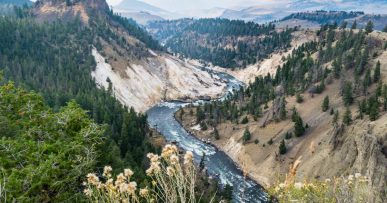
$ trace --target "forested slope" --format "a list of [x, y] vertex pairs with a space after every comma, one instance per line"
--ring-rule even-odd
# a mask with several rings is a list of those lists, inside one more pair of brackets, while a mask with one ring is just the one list
[[[277, 73], [257, 77], [255, 81], [225, 101], [206, 104], [204, 106], [187, 108], [177, 113], [177, 118], [181, 119], [186, 128], [193, 130], [199, 137], [210, 140], [243, 166], [260, 183], [270, 185], [280, 173], [288, 173], [289, 167], [297, 158], [301, 159], [297, 177], [300, 182], [305, 178], [312, 179], [331, 178], [357, 172], [370, 177], [374, 201], [379, 202], [386, 197], [385, 184], [386, 144], [385, 127], [387, 106], [386, 53], [387, 43], [385, 34], [368, 30], [340, 29], [334, 26], [323, 26], [317, 32], [318, 40], [306, 43], [293, 51], [277, 69]], [[195, 131], [199, 125], [202, 131]]]
[[262, 25], [251, 22], [246, 22], [238, 20], [216, 19], [201, 19], [197, 20], [187, 19], [182, 20], [151, 22], [148, 26], [148, 28], [154, 36], [160, 40], [165, 42], [165, 46], [174, 52], [190, 58], [199, 59], [210, 62], [214, 65], [229, 68], [245, 67], [249, 64], [253, 64], [266, 57], [273, 52], [289, 47], [291, 36], [293, 29], [287, 29], [278, 33], [273, 24]]
[[[3, 163], [10, 163], [2, 166], [6, 176], [11, 176], [15, 185], [9, 184], [9, 196], [10, 200], [14, 198], [19, 201], [29, 200], [38, 201], [62, 201], [72, 196], [79, 198], [81, 179], [88, 171], [108, 165], [113, 166], [117, 171], [129, 166], [136, 171], [136, 177], [145, 180], [145, 174], [143, 170], [145, 154], [150, 151], [154, 151], [147, 138], [148, 130], [145, 116], [125, 107], [112, 96], [111, 89], [107, 91], [98, 88], [90, 74], [96, 66], [95, 60], [91, 53], [92, 46], [95, 42], [96, 36], [111, 38], [117, 37], [103, 26], [95, 25], [98, 29], [84, 25], [81, 21], [76, 19], [66, 22], [37, 23], [29, 14], [29, 10], [23, 10], [23, 15], [16, 17], [0, 17], [0, 69], [4, 74], [6, 80], [14, 81], [16, 85], [38, 92], [43, 96], [44, 100], [37, 96], [33, 96], [37, 100], [31, 100], [27, 93], [23, 93], [15, 90], [17, 94], [25, 95], [22, 100], [19, 95], [10, 95], [17, 100], [5, 100], [7, 95], [1, 94], [1, 102], [16, 102], [20, 98], [23, 105], [15, 109], [11, 108], [14, 113], [1, 114], [7, 118], [2, 122], [5, 126], [0, 129], [0, 133], [5, 139], [0, 140]], [[48, 104], [55, 112], [60, 111], [57, 115], [63, 115], [62, 108], [72, 99], [88, 112], [80, 111], [76, 104], [71, 104], [66, 111], [76, 111], [75, 116], [80, 116], [79, 120], [70, 121], [82, 123], [82, 118], [88, 123], [92, 122], [87, 116], [105, 127], [98, 130], [99, 146], [96, 142], [80, 143], [80, 148], [88, 148], [93, 155], [91, 162], [73, 163], [69, 166], [65, 165], [82, 152], [77, 149], [76, 153], [64, 148], [58, 148], [57, 156], [60, 156], [55, 164], [56, 170], [41, 170], [42, 174], [51, 174], [58, 177], [47, 182], [50, 176], [38, 178], [46, 178], [41, 181], [33, 179], [31, 183], [24, 185], [24, 189], [17, 185], [34, 169], [39, 168], [39, 161], [47, 159], [42, 157], [33, 161], [29, 167], [29, 160], [14, 160], [13, 152], [7, 151], [7, 134], [14, 135], [15, 143], [24, 136], [24, 129], [35, 129], [37, 134], [35, 138], [31, 138], [31, 144], [47, 139], [47, 147], [53, 147], [59, 145], [62, 138], [58, 138], [58, 143], [52, 146], [50, 144], [52, 137], [40, 137], [54, 132], [63, 137], [63, 147], [71, 144], [71, 139], [65, 130], [55, 129], [60, 127], [53, 123], [57, 117], [55, 113], [37, 123], [23, 123], [17, 124], [20, 115], [36, 105]], [[77, 171], [77, 177], [70, 177], [68, 181], [63, 175], [70, 175], [74, 172], [64, 170], [65, 166]], [[129, 24], [123, 23], [123, 26], [136, 33], [142, 32]], [[42, 112], [34, 111], [31, 116], [40, 116], [49, 107], [42, 107]], [[18, 176], [12, 175], [12, 170], [17, 164], [19, 168]], [[48, 150], [41, 152], [30, 149], [32, 153], [52, 153]], [[67, 126], [72, 130], [81, 131], [76, 127]], [[84, 168], [77, 168], [77, 164], [85, 164]], [[8, 109], [8, 104], [1, 105], [4, 110]], [[83, 135], [79, 134], [78, 138], [74, 137], [76, 143]], [[47, 126], [39, 126], [48, 121]], [[52, 156], [50, 160], [55, 161], [56, 157]], [[144, 41], [151, 46], [151, 42], [146, 42], [146, 35]], [[69, 152], [63, 152], [59, 150], [66, 150]], [[39, 177], [38, 173], [33, 176]], [[6, 90], [7, 86], [1, 88]], [[23, 130], [19, 132], [19, 128]]]

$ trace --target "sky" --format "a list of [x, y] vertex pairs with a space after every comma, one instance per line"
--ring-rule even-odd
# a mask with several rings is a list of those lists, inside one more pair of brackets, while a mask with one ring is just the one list
[[[169, 11], [193, 10], [198, 9], [207, 9], [215, 7], [229, 8], [233, 8], [241, 6], [245, 7], [250, 5], [257, 4], [263, 5], [281, 1], [284, 0], [139, 0]], [[112, 5], [118, 4], [121, 0], [107, 0], [108, 3]]]

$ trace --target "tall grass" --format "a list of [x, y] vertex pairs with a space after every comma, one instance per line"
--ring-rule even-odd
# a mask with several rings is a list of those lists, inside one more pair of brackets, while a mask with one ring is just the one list
[[361, 203], [368, 202], [372, 194], [369, 185], [369, 178], [358, 173], [344, 177], [336, 177], [332, 179], [327, 179], [323, 181], [316, 180], [312, 181], [296, 182], [295, 177], [297, 169], [301, 162], [301, 157], [290, 166], [289, 172], [286, 176], [284, 182], [279, 182], [268, 190], [270, 195], [272, 196], [273, 201], [277, 201], [281, 203], [293, 202], [306, 203], [312, 202], [337, 203]]
[[[193, 156], [192, 152], [186, 152], [184, 156], [180, 157], [176, 146], [172, 145], [166, 145], [163, 149], [161, 155], [157, 155], [151, 153], [146, 156], [150, 159], [150, 167], [145, 171], [152, 181], [151, 186], [143, 188], [137, 188], [137, 183], [131, 180], [133, 173], [130, 169], [126, 169], [114, 178], [111, 175], [112, 168], [108, 166], [105, 167], [101, 179], [96, 174], [92, 173], [87, 175], [87, 182], [84, 183], [85, 188], [84, 193], [92, 202], [108, 202], [106, 203], [127, 202], [133, 203], [142, 202], [147, 202], [190, 203], [195, 203], [201, 201], [195, 198], [197, 197], [195, 191], [196, 171], [193, 161]], [[101, 181], [102, 179], [106, 181]]]

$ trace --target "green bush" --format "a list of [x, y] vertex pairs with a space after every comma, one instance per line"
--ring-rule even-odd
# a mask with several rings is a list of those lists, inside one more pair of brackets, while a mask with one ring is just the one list
[[102, 143], [102, 138], [105, 128], [95, 123], [88, 117], [87, 112], [81, 109], [78, 104], [72, 101], [55, 113], [46, 106], [41, 96], [37, 94], [28, 92], [14, 87], [11, 82], [0, 87], [0, 115], [7, 121], [2, 123], [2, 128], [0, 128], [0, 161], [1, 165], [0, 172], [0, 180], [6, 180], [5, 189], [8, 193], [4, 202], [61, 202], [69, 200], [80, 201], [84, 198], [79, 191], [82, 178], [96, 166], [98, 150], [98, 146]]

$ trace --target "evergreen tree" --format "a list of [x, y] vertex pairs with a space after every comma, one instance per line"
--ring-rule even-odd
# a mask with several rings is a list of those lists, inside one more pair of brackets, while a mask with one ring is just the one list
[[368, 104], [369, 108], [369, 116], [371, 121], [375, 121], [378, 118], [379, 114], [379, 104], [378, 100], [376, 96], [372, 96], [374, 97], [370, 97]]
[[370, 69], [367, 69], [367, 71], [365, 75], [363, 83], [364, 93], [366, 93], [368, 89], [368, 87], [372, 84], [371, 71]]
[[205, 119], [205, 114], [201, 107], [199, 105], [196, 109], [196, 121], [198, 124]]
[[214, 136], [216, 140], [219, 140], [220, 138], [219, 133], [216, 127], [214, 127]]
[[199, 164], [199, 168], [201, 172], [204, 168], [205, 166], [205, 159], [206, 155], [204, 151], [202, 154], [202, 156]]
[[329, 96], [326, 96], [323, 101], [322, 106], [322, 111], [325, 112], [329, 109]]
[[343, 92], [343, 100], [345, 105], [347, 106], [352, 104], [353, 102], [352, 84], [351, 82], [350, 82], [345, 82]]
[[287, 151], [286, 144], [285, 146], [285, 142], [286, 141], [282, 140], [279, 146], [279, 152], [281, 155], [286, 153]]
[[247, 116], [246, 116], [242, 119], [241, 124], [247, 124], [249, 122]]
[[249, 127], [246, 127], [244, 132], [243, 135], [243, 142], [245, 143], [251, 139], [251, 134], [248, 128]]
[[280, 113], [280, 118], [281, 120], [285, 120], [287, 115], [286, 104], [287, 103], [284, 97], [282, 97], [280, 101], [280, 111], [279, 109]]
[[378, 82], [380, 79], [381, 74], [380, 69], [380, 61], [378, 61], [375, 68], [374, 73], [373, 81], [376, 82]]
[[350, 125], [352, 121], [352, 117], [351, 110], [350, 111], [349, 107], [347, 107], [343, 117], [343, 123], [346, 125]]
[[372, 21], [368, 21], [368, 22], [365, 28], [365, 33], [368, 34], [372, 32], [373, 30], [373, 28], [374, 26]]
[[292, 133], [287, 132], [285, 135], [285, 139], [291, 139], [292, 137]]
[[297, 116], [295, 120], [294, 126], [295, 130], [295, 136], [299, 137], [303, 135], [305, 132], [305, 127], [304, 127], [302, 118], [299, 116]]
[[383, 29], [382, 31], [385, 32], [387, 32], [387, 24]]

